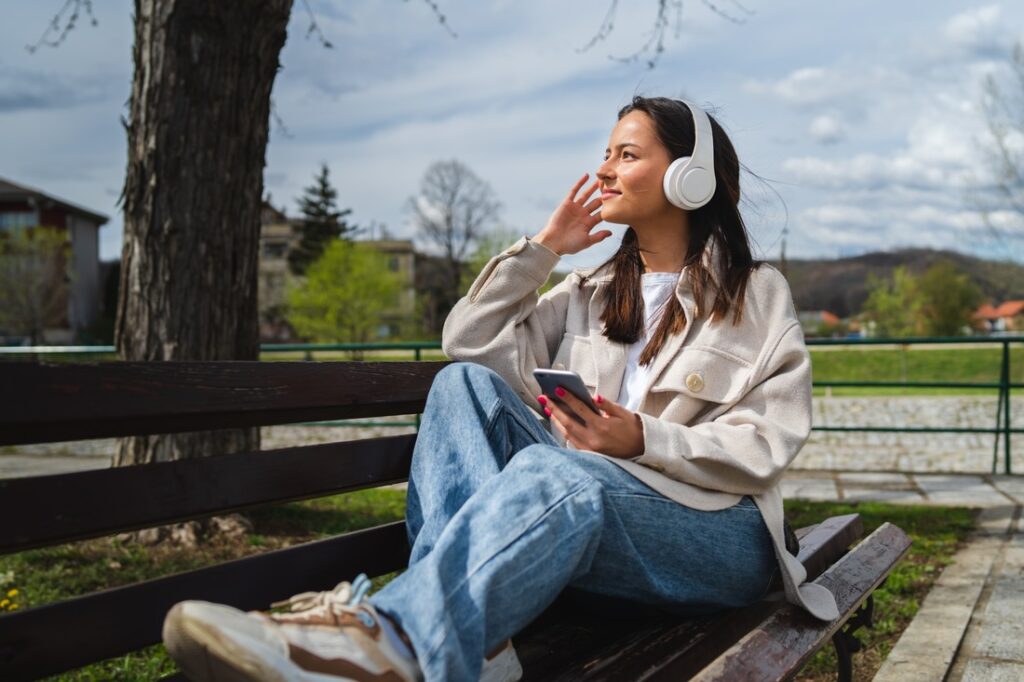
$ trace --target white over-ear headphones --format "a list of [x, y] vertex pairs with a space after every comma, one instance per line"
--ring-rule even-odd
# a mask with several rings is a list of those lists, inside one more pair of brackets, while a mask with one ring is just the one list
[[691, 110], [695, 131], [695, 142], [692, 154], [672, 161], [663, 178], [663, 190], [669, 202], [682, 209], [693, 210], [702, 207], [710, 201], [714, 194], [716, 186], [712, 131], [709, 117], [701, 108], [687, 101], [679, 100]]

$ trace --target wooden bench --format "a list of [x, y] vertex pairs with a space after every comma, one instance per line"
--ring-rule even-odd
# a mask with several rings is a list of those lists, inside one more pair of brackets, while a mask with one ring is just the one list
[[[445, 363], [287, 363], [213, 362], [203, 363], [0, 364], [0, 445], [7, 445], [419, 413], [433, 377]], [[909, 548], [908, 537], [888, 523], [848, 551], [863, 532], [857, 515], [832, 518], [801, 532], [800, 558], [812, 578], [835, 593], [842, 617], [825, 624], [780, 601], [766, 601], [708, 619], [687, 621], [648, 614], [632, 621], [592, 610], [566, 594], [515, 640], [528, 680], [622, 680], [651, 679], [778, 680], [793, 676], [813, 653], [832, 639], [840, 655], [839, 679], [849, 679], [849, 654], [857, 645], [848, 632], [870, 622], [870, 594]], [[59, 475], [0, 480], [0, 553], [9, 553], [254, 507], [400, 482], [407, 479], [415, 435], [396, 436]], [[399, 522], [0, 616], [0, 680], [33, 679], [124, 654], [158, 642], [163, 618], [171, 604], [196, 597], [254, 610], [301, 591], [327, 589], [362, 572], [374, 576], [402, 568], [409, 557], [404, 524]]]

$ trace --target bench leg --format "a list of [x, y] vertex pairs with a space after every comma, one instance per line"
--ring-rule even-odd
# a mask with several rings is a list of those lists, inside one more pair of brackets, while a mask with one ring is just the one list
[[833, 635], [832, 639], [837, 658], [837, 682], [852, 682], [852, 655], [861, 650], [862, 645], [855, 633], [860, 627], [872, 627], [873, 621], [873, 595], [869, 595], [866, 600], [844, 625]]

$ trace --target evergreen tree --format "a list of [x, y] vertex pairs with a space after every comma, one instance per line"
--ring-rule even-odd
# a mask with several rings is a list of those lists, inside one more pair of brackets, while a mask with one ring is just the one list
[[321, 256], [327, 244], [334, 239], [350, 240], [358, 231], [356, 227], [347, 223], [344, 218], [351, 213], [350, 209], [339, 210], [337, 206], [337, 191], [330, 185], [329, 170], [326, 164], [322, 164], [320, 172], [315, 178], [313, 185], [305, 188], [303, 196], [298, 199], [299, 208], [302, 216], [300, 243], [290, 251], [288, 256], [289, 268], [294, 275], [304, 275], [309, 266]]

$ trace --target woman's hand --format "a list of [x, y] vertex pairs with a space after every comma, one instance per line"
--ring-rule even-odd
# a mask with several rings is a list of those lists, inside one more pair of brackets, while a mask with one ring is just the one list
[[553, 213], [544, 229], [532, 239], [560, 255], [574, 254], [602, 241], [613, 234], [608, 229], [591, 234], [591, 230], [602, 220], [599, 210], [601, 206], [600, 197], [589, 200], [600, 184], [596, 181], [577, 197], [590, 174], [584, 174]]
[[602, 411], [600, 415], [596, 414], [581, 401], [561, 387], [557, 387], [556, 393], [569, 409], [585, 421], [581, 424], [558, 404], [541, 394], [537, 400], [544, 406], [544, 410], [558, 430], [572, 446], [618, 458], [630, 458], [642, 455], [645, 449], [642, 424], [639, 415], [628, 410], [617, 404], [598, 395], [594, 400]]

